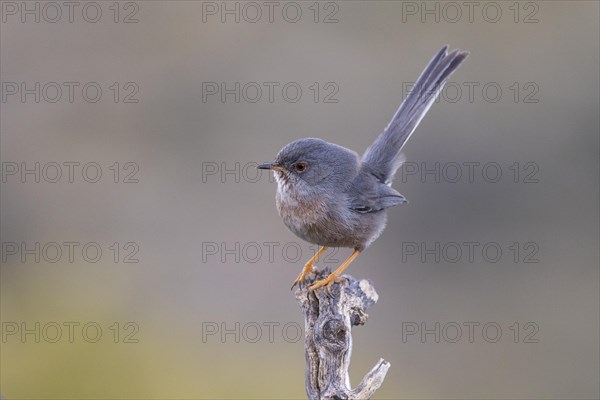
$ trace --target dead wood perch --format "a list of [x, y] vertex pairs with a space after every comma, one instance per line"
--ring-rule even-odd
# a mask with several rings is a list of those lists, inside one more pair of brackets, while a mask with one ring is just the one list
[[295, 293], [304, 313], [305, 321], [305, 349], [306, 361], [305, 382], [308, 399], [312, 400], [333, 399], [369, 399], [381, 385], [390, 366], [389, 362], [381, 359], [354, 389], [350, 389], [349, 369], [352, 347], [351, 327], [364, 324], [368, 317], [366, 310], [377, 302], [378, 296], [370, 281], [366, 280], [359, 281], [348, 275], [344, 275], [346, 281], [334, 284], [329, 293], [325, 287], [312, 291], [307, 290], [311, 283], [328, 275], [329, 271], [325, 270], [310, 275], [300, 286]]

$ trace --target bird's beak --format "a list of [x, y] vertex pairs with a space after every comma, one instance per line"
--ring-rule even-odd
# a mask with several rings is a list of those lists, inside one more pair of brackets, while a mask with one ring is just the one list
[[272, 170], [283, 171], [284, 169], [284, 167], [276, 163], [272, 162], [268, 163], [264, 163], [257, 166], [258, 169], [267, 169]]

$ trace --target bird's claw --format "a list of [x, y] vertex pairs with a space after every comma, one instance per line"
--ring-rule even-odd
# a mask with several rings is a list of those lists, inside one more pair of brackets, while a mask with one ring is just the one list
[[340, 283], [345, 281], [346, 279], [334, 273], [331, 273], [328, 277], [317, 281], [312, 285], [310, 286], [309, 291], [313, 291], [321, 287], [326, 286], [327, 291], [330, 292], [331, 286], [335, 283]]
[[293, 290], [296, 285], [297, 285], [305, 279], [308, 274], [314, 272], [312, 266], [309, 268], [305, 268], [299, 275], [293, 283], [290, 289], [291, 290]]

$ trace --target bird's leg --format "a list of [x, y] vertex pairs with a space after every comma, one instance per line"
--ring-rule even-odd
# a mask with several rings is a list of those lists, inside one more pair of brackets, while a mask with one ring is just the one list
[[349, 266], [360, 253], [360, 251], [355, 249], [353, 252], [343, 264], [326, 278], [318, 281], [313, 284], [310, 288], [310, 290], [314, 290], [320, 287], [325, 286], [329, 287], [335, 282], [339, 282], [344, 280], [341, 277], [342, 272]]
[[314, 263], [319, 257], [327, 248], [327, 246], [322, 246], [317, 252], [305, 265], [301, 273], [300, 274], [293, 283], [292, 287], [290, 288], [292, 289], [300, 282], [304, 280], [306, 276], [307, 275], [312, 272]]

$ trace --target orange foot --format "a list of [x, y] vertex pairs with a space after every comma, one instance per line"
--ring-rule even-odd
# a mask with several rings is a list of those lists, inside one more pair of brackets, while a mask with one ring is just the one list
[[312, 265], [307, 268], [306, 266], [293, 283], [290, 290], [294, 288], [294, 287], [305, 279], [308, 274], [313, 272], [313, 270]]
[[301, 273], [300, 274], [293, 283], [291, 288], [290, 291], [292, 289], [298, 284], [305, 279], [306, 276], [310, 273], [314, 271], [313, 269], [313, 265], [314, 263], [318, 258], [327, 248], [326, 246], [323, 246], [305, 265]]
[[312, 291], [316, 290], [316, 289], [321, 287], [326, 286], [329, 292], [330, 288], [334, 282], [336, 283], [340, 283], [345, 281], [346, 279], [340, 276], [334, 272], [330, 274], [327, 278], [316, 281], [313, 285], [311, 285], [309, 289]]
[[311, 291], [323, 286], [327, 286], [327, 290], [330, 291], [331, 285], [335, 282], [341, 282], [345, 281], [345, 278], [341, 277], [342, 272], [343, 272], [361, 252], [356, 248], [346, 261], [337, 269], [326, 278], [321, 280], [316, 281], [310, 288]]

